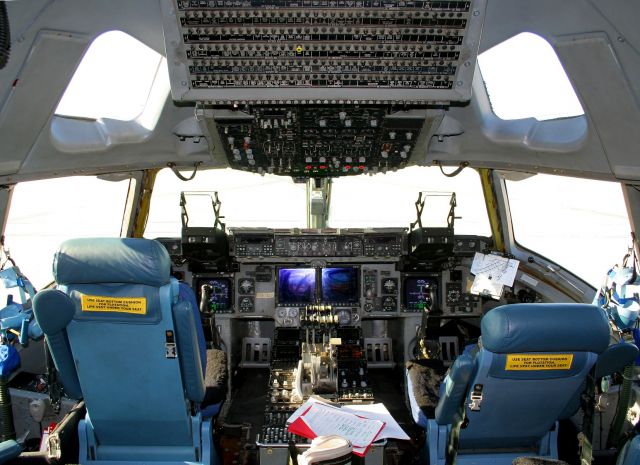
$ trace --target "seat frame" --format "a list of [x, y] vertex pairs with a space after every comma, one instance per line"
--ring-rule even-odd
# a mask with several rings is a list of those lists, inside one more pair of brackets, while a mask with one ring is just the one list
[[[170, 446], [164, 447], [100, 446], [100, 452], [103, 458], [99, 459], [95, 458], [98, 445], [88, 414], [85, 419], [80, 421], [78, 426], [79, 442], [79, 463], [90, 465], [138, 465], [142, 463], [159, 463], [163, 465], [207, 464], [216, 465], [221, 465], [213, 444], [213, 426], [211, 418], [203, 419], [199, 413], [191, 417], [192, 436], [195, 447], [194, 461], [181, 460], [177, 458], [191, 452], [191, 448]], [[109, 459], [110, 454], [116, 457], [129, 456], [130, 460], [117, 459], [113, 460]], [[174, 459], [167, 460], [167, 457], [174, 457]]]
[[453, 463], [454, 456], [456, 465], [511, 465], [514, 459], [518, 457], [529, 456], [558, 459], [558, 449], [557, 444], [559, 423], [555, 422], [555, 428], [547, 433], [540, 441], [540, 447], [537, 452], [531, 451], [484, 453], [467, 453], [463, 450], [457, 451], [457, 442], [461, 425], [440, 425], [433, 419], [428, 419], [427, 424], [427, 432], [426, 445], [429, 457], [429, 465], [444, 465]]

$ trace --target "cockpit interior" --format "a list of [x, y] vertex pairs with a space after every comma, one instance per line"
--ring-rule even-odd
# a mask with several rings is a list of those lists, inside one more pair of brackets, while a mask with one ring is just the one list
[[640, 4], [629, 0], [96, 0], [0, 0], [0, 297], [5, 305], [0, 311], [0, 465], [299, 465], [640, 465], [640, 249], [635, 232], [640, 223], [640, 31]]

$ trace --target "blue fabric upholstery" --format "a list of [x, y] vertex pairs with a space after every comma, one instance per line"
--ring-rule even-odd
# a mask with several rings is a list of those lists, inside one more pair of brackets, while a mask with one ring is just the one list
[[[558, 446], [552, 442], [557, 432], [554, 428], [558, 420], [574, 413], [579, 405], [574, 402], [584, 388], [585, 379], [598, 357], [608, 347], [610, 331], [606, 317], [600, 308], [589, 305], [567, 304], [516, 304], [492, 309], [481, 321], [482, 338], [477, 354], [466, 351], [452, 367], [447, 377], [443, 394], [436, 409], [435, 426], [455, 426], [463, 419], [459, 413], [464, 409], [467, 424], [459, 431], [458, 456], [472, 456], [490, 450], [493, 455], [518, 450], [534, 451], [537, 455], [555, 458]], [[482, 393], [478, 408], [471, 409], [473, 391]], [[435, 440], [429, 437], [429, 447], [439, 447]], [[517, 360], [528, 360], [529, 365], [521, 365]], [[531, 360], [547, 360], [534, 365]], [[565, 360], [557, 365], [553, 360]]]
[[21, 446], [14, 440], [7, 440], [0, 443], [0, 465], [19, 456], [22, 450]]
[[145, 285], [158, 287], [170, 283], [170, 260], [167, 250], [158, 242], [145, 239], [131, 238], [108, 238], [92, 239], [82, 238], [69, 240], [63, 243], [54, 257], [53, 274], [57, 284], [124, 283]]
[[515, 304], [494, 308], [481, 321], [482, 344], [485, 349], [494, 353], [542, 352], [567, 351], [602, 353], [609, 346], [609, 325], [605, 313], [598, 307], [585, 304]]
[[87, 410], [87, 417], [80, 424], [80, 463], [89, 464], [95, 461], [137, 462], [198, 462], [211, 454], [211, 420], [203, 420], [199, 414], [192, 416], [187, 399], [199, 404], [204, 396], [202, 365], [192, 306], [188, 303], [179, 301], [179, 284], [170, 275], [170, 263], [166, 249], [156, 242], [144, 239], [79, 239], [65, 242], [55, 256], [54, 271], [60, 291], [44, 291], [33, 300], [36, 314], [47, 315], [55, 311], [47, 304], [66, 298], [65, 317], [73, 316], [65, 327], [63, 321], [52, 318], [55, 324], [49, 324], [45, 316], [43, 329], [53, 352], [58, 348], [52, 345], [48, 329], [60, 329], [66, 336]]
[[67, 295], [57, 290], [46, 290], [36, 294], [33, 301], [34, 316], [44, 333], [55, 365], [66, 393], [70, 398], [81, 399], [82, 393], [66, 330], [67, 326], [75, 314], [75, 308], [73, 303]]
[[601, 378], [617, 372], [621, 372], [627, 366], [634, 363], [638, 356], [639, 350], [634, 344], [622, 342], [609, 346], [599, 357], [596, 366], [595, 378]]
[[178, 298], [179, 302], [187, 302], [190, 306], [193, 313], [195, 323], [201, 362], [202, 366], [202, 372], [205, 373], [206, 371], [207, 358], [206, 353], [206, 343], [203, 329], [202, 328], [200, 313], [195, 295], [190, 286], [185, 283], [181, 282], [179, 284], [179, 294]]
[[[188, 305], [191, 310], [195, 324], [197, 340], [199, 351], [202, 374], [207, 375], [208, 366], [212, 363], [220, 364], [220, 361], [213, 357], [210, 363], [208, 359], [211, 351], [207, 351], [205, 338], [201, 323], [201, 318], [195, 295], [190, 286], [180, 281], [179, 286], [179, 291], [178, 302]], [[205, 383], [202, 388], [204, 397], [200, 412], [203, 418], [213, 418], [219, 414], [224, 398], [219, 392], [219, 383], [216, 382], [213, 388], [206, 383], [207, 376], [205, 376]], [[187, 384], [189, 398], [194, 401], [200, 397], [200, 391], [199, 376], [193, 375], [195, 385]], [[196, 374], [197, 368], [191, 367], [187, 370]], [[217, 373], [219, 368], [211, 365], [210, 369]], [[188, 380], [189, 378], [183, 369], [183, 377]], [[178, 337], [178, 344], [184, 338]], [[211, 403], [211, 398], [215, 398], [214, 403]], [[222, 400], [216, 400], [221, 396]], [[217, 377], [213, 378], [218, 381]]]
[[464, 413], [463, 403], [471, 377], [474, 365], [474, 360], [469, 354], [462, 354], [454, 362], [441, 386], [441, 397], [448, 399], [448, 402], [439, 402], [435, 411], [435, 419], [438, 424], [455, 424], [462, 421]]
[[197, 403], [201, 403], [204, 398], [205, 392], [203, 372], [203, 367], [200, 354], [192, 309], [188, 302], [180, 302], [173, 307], [173, 314], [176, 327], [177, 348], [180, 355], [182, 375], [185, 385], [187, 396], [190, 400]]
[[640, 464], [640, 436], [637, 436], [626, 444], [619, 455], [616, 465], [636, 465]]

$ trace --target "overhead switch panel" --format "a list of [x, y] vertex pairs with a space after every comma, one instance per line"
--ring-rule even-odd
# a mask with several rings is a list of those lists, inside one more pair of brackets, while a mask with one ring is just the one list
[[166, 47], [174, 100], [205, 102], [216, 105], [244, 104], [352, 104], [398, 103], [413, 104], [444, 103], [469, 100], [485, 9], [485, 0], [461, 1], [391, 0], [162, 0]]

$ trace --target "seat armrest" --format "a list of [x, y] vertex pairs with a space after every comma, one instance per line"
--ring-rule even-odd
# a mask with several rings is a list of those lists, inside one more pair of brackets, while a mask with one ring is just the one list
[[474, 358], [467, 354], [464, 354], [459, 356], [451, 367], [443, 383], [444, 389], [441, 397], [435, 410], [435, 420], [440, 425], [451, 424], [455, 424], [463, 420], [464, 405], [467, 389], [471, 379], [474, 365]]
[[597, 358], [595, 375], [597, 379], [617, 372], [621, 372], [627, 365], [633, 364], [638, 356], [638, 349], [634, 344], [623, 342], [611, 345]]
[[180, 367], [187, 398], [193, 402], [200, 403], [204, 399], [205, 391], [200, 354], [193, 312], [188, 302], [180, 302], [173, 306], [173, 311], [174, 321], [177, 338], [177, 344], [178, 354], [180, 361]]
[[19, 456], [22, 450], [21, 446], [14, 440], [7, 440], [0, 443], [0, 465]]

